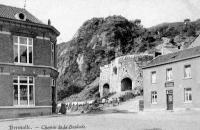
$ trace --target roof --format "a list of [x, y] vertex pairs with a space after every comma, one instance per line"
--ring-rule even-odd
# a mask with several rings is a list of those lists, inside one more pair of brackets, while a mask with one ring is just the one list
[[[18, 22], [25, 24], [41, 27], [48, 28], [52, 30], [56, 33], [57, 36], [60, 35], [60, 32], [54, 27], [50, 25], [47, 25], [43, 23], [38, 19], [26, 10], [21, 8], [14, 7], [0, 4], [0, 20], [4, 20]], [[22, 13], [26, 15], [26, 21], [24, 21], [16, 19], [15, 15], [19, 13]]]
[[26, 10], [21, 8], [14, 7], [0, 4], [0, 17], [11, 19], [17, 20], [15, 16], [17, 13], [24, 13], [26, 16], [26, 22], [38, 23], [42, 24], [42, 22]]
[[200, 57], [200, 46], [196, 46], [198, 47], [189, 48], [184, 50], [178, 51], [174, 53], [170, 53], [165, 55], [161, 55], [155, 58], [149, 63], [144, 67], [142, 68], [146, 69], [144, 68], [149, 68], [157, 66], [166, 64], [176, 62], [183, 60], [185, 60], [193, 58]]

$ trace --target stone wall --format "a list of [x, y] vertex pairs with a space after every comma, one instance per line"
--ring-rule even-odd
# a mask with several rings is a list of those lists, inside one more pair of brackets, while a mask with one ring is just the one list
[[109, 91], [110, 93], [117, 92], [121, 92], [122, 90], [122, 85], [125, 85], [125, 87], [131, 84], [131, 88], [132, 90], [137, 87], [142, 88], [142, 66], [144, 66], [148, 61], [152, 60], [153, 56], [152, 55], [144, 54], [142, 55], [128, 55], [116, 58], [115, 60], [111, 61], [111, 63], [107, 65], [100, 67], [101, 72], [100, 73], [99, 90], [101, 98], [103, 95], [104, 97], [103, 90], [103, 86], [106, 84], [110, 85], [109, 86]]

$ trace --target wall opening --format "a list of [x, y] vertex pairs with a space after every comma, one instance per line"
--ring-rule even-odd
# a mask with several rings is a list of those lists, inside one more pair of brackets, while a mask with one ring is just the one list
[[107, 83], [103, 85], [103, 96], [108, 96], [110, 87], [109, 88], [109, 83], [108, 85]]
[[117, 67], [114, 67], [113, 69], [113, 73], [116, 74], [117, 74]]
[[132, 90], [132, 80], [129, 78], [123, 78], [125, 79], [121, 80], [121, 91]]

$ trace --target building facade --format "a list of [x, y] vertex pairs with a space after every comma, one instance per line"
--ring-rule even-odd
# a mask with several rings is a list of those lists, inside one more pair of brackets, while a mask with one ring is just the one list
[[24, 9], [17, 8], [4, 5], [0, 5], [0, 117], [2, 118], [19, 117], [24, 116], [41, 115], [50, 114], [56, 110], [51, 105], [56, 103], [56, 80], [58, 73], [56, 67], [56, 39], [59, 33], [54, 27], [50, 25], [50, 20], [48, 25], [44, 24], [31, 14]]
[[168, 54], [159, 56], [152, 60], [147, 66], [143, 67], [143, 75], [146, 75], [143, 77], [144, 99], [144, 110], [169, 110], [192, 109], [200, 109], [200, 102], [199, 98], [200, 94], [200, 65], [199, 67], [200, 61], [200, 46], [190, 48], [173, 53]]
[[148, 61], [152, 60], [153, 56], [152, 55], [144, 54], [142, 55], [128, 55], [116, 58], [115, 60], [111, 61], [111, 63], [107, 65], [100, 67], [100, 73], [99, 88], [100, 96], [102, 97], [107, 95], [110, 93], [118, 92], [117, 93], [124, 91], [133, 90], [133, 89], [138, 87], [142, 87], [142, 68], [140, 68], [148, 62]]

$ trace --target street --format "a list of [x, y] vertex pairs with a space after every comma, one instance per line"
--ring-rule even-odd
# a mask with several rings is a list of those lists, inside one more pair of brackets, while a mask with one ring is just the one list
[[138, 113], [122, 112], [124, 111], [116, 113], [109, 113], [111, 112], [106, 113], [96, 114], [81, 114], [83, 115], [78, 114], [49, 116], [39, 117], [33, 117], [29, 118], [19, 119], [0, 120], [0, 130], [30, 130], [28, 129], [37, 130], [58, 130], [60, 129], [65, 130], [69, 129], [84, 130], [200, 130], [200, 111], [190, 111], [168, 112], [142, 112]]

